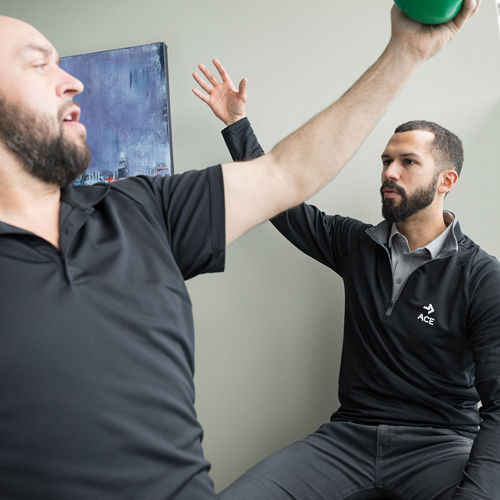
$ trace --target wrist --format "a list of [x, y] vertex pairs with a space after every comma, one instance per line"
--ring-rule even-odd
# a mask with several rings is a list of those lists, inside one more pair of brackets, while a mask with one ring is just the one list
[[408, 76], [414, 70], [423, 62], [426, 60], [426, 57], [421, 53], [410, 46], [399, 41], [395, 41], [391, 39], [380, 57], [380, 59], [388, 64], [392, 64], [400, 70], [408, 74]]
[[245, 113], [240, 115], [230, 115], [224, 122], [226, 126], [229, 126], [237, 122], [246, 117]]

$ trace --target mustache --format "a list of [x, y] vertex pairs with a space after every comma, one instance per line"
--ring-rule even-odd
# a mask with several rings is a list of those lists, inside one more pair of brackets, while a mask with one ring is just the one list
[[382, 185], [380, 189], [380, 192], [382, 196], [383, 194], [383, 189], [387, 188], [395, 191], [402, 196], [406, 196], [406, 192], [405, 192], [404, 188], [403, 188], [396, 184], [396, 182], [392, 180], [386, 180]]

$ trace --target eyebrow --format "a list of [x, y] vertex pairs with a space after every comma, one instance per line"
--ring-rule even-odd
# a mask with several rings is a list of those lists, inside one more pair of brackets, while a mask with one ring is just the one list
[[[36, 51], [41, 53], [46, 56], [50, 56], [54, 52], [52, 48], [49, 46], [47, 46], [35, 43], [30, 43], [22, 48], [23, 52], [27, 50]], [[59, 64], [61, 59], [61, 57], [56, 53], [57, 64]]]
[[[413, 157], [419, 159], [421, 158], [418, 154], [414, 153], [402, 153], [395, 156], [406, 157]], [[387, 158], [391, 158], [395, 155], [392, 155], [385, 153], [381, 155], [381, 157], [382, 159]]]

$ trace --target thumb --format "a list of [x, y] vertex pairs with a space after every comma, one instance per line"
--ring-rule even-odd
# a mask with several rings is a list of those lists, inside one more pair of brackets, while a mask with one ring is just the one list
[[240, 97], [244, 103], [247, 99], [247, 78], [244, 78], [240, 81], [239, 86], [239, 91]]

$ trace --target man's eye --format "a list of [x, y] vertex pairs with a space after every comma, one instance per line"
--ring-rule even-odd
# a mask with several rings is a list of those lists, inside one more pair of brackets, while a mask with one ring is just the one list
[[33, 67], [36, 71], [43, 72], [45, 69], [47, 65], [46, 63], [39, 63], [41, 64], [37, 64], [33, 65]]
[[416, 162], [415, 161], [410, 159], [406, 159], [405, 162], [406, 165], [412, 165]]

